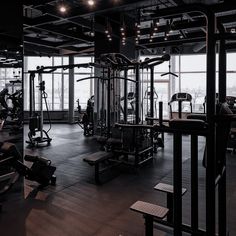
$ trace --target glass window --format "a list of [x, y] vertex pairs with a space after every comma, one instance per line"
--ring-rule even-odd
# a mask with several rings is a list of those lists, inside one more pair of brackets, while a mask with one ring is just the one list
[[206, 55], [183, 55], [185, 56], [181, 56], [181, 72], [187, 72], [198, 71], [202, 71], [202, 72], [206, 71]]
[[227, 56], [227, 71], [232, 71], [236, 72], [236, 63], [235, 65], [236, 59], [236, 53], [228, 53]]
[[70, 75], [66, 74], [65, 73], [63, 81], [64, 83], [64, 108], [63, 106], [64, 110], [68, 110], [69, 106], [69, 86], [68, 88], [69, 84], [69, 76]]
[[206, 94], [206, 73], [182, 73], [181, 78], [182, 92], [184, 92], [188, 93], [192, 95], [192, 99], [193, 111], [196, 112], [203, 112], [203, 105]]
[[[77, 64], [89, 63], [92, 62], [92, 58], [90, 57], [75, 57], [74, 59], [74, 63]], [[74, 70], [75, 73], [89, 73], [93, 72], [91, 70], [91, 68], [81, 68], [83, 67], [77, 68], [77, 66]]]
[[54, 92], [53, 90], [54, 94], [53, 109], [56, 110], [62, 110], [63, 95], [62, 94], [62, 74], [54, 74], [53, 78], [54, 88]]
[[227, 73], [227, 95], [230, 96], [235, 96], [236, 98], [236, 73]]
[[52, 66], [52, 58], [46, 57], [29, 57], [28, 62], [28, 70], [34, 70], [38, 67], [36, 66]]
[[[46, 99], [49, 111], [50, 110], [52, 110], [52, 74], [44, 74], [43, 77], [43, 81], [45, 81], [45, 86], [46, 98], [48, 99]], [[46, 109], [45, 103], [45, 99], [43, 102], [44, 106], [43, 109]]]
[[87, 102], [90, 97], [90, 80], [85, 80], [78, 82], [76, 82], [77, 80], [85, 77], [84, 75], [75, 75], [75, 84], [74, 88], [75, 94], [75, 107], [77, 107], [77, 103], [76, 102], [79, 98], [79, 104], [80, 102], [81, 109], [86, 109], [87, 105]]

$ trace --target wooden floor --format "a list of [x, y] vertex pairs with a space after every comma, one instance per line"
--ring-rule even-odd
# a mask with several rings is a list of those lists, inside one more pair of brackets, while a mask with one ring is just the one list
[[[26, 153], [37, 153], [50, 159], [57, 168], [57, 185], [54, 187], [51, 186], [43, 191], [34, 191], [36, 184], [31, 182], [26, 182], [24, 189], [21, 184], [15, 185], [9, 193], [4, 198], [4, 207], [3, 211], [0, 215], [0, 235], [7, 236], [108, 236], [139, 236], [144, 235], [144, 226], [143, 218], [138, 214], [130, 211], [129, 208], [135, 201], [140, 200], [147, 201], [165, 206], [166, 203], [165, 194], [157, 192], [152, 188], [160, 181], [168, 183], [172, 183], [172, 168], [173, 164], [172, 155], [172, 136], [166, 135], [165, 141], [165, 149], [158, 152], [153, 161], [138, 171], [130, 170], [126, 168], [122, 168], [114, 170], [106, 175], [103, 179], [105, 183], [100, 186], [96, 186], [93, 182], [93, 168], [82, 161], [83, 157], [97, 151], [99, 147], [92, 138], [84, 138], [81, 129], [76, 125], [54, 125], [51, 134], [53, 140], [51, 146], [32, 150], [26, 148]], [[230, 236], [236, 235], [236, 156], [228, 154], [228, 185], [227, 190], [228, 208], [228, 224], [230, 232]], [[201, 202], [199, 207], [200, 211], [199, 221], [202, 228], [204, 228], [204, 217], [205, 203], [204, 199], [205, 171], [200, 164], [204, 146], [204, 139], [199, 140], [199, 195]], [[190, 189], [190, 180], [189, 139], [186, 135], [183, 142], [184, 147], [183, 156], [183, 186]], [[190, 203], [189, 192], [183, 198], [183, 221], [189, 224], [190, 216]], [[161, 236], [172, 235], [170, 234], [155, 230], [155, 235]]]

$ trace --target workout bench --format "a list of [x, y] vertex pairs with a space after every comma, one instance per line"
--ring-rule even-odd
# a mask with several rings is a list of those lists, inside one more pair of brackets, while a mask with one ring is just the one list
[[153, 236], [153, 224], [154, 218], [161, 219], [165, 218], [169, 210], [167, 208], [153, 204], [146, 202], [140, 201], [135, 202], [130, 208], [133, 211], [143, 214], [143, 216], [145, 220], [145, 236]]
[[103, 162], [113, 157], [113, 153], [109, 152], [101, 151], [98, 152], [94, 153], [90, 155], [89, 156], [84, 158], [83, 161], [88, 162], [86, 163], [90, 164], [90, 165], [95, 167], [95, 180], [96, 184], [100, 184], [101, 183], [100, 181], [99, 174], [103, 173], [104, 171], [108, 169], [109, 168], [105, 168], [101, 170], [99, 169], [99, 165]]

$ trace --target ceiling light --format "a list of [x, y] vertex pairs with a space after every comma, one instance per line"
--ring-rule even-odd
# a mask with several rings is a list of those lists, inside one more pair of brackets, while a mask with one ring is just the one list
[[108, 34], [110, 32], [107, 30], [105, 30], [105, 33]]
[[112, 38], [110, 36], [108, 40], [111, 41], [112, 41]]
[[236, 29], [235, 28], [231, 28], [230, 32], [232, 33], [236, 33]]
[[149, 42], [153, 42], [153, 39], [151, 38], [150, 37]]
[[124, 31], [124, 27], [123, 26], [119, 29], [122, 31]]
[[140, 34], [140, 30], [137, 30], [137, 34]]
[[181, 38], [179, 39], [183, 39], [183, 35], [178, 36]]
[[62, 13], [66, 13], [68, 9], [67, 8], [65, 4], [60, 4], [59, 7], [59, 11]]
[[95, 4], [94, 0], [88, 0], [87, 2], [89, 6], [93, 6]]
[[164, 40], [167, 41], [167, 37], [165, 37]]
[[163, 53], [166, 53], [166, 49], [164, 47], [163, 49]]

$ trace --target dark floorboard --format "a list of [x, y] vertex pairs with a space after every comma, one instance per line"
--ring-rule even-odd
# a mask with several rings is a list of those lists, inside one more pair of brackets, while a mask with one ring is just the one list
[[[172, 153], [172, 137], [166, 134], [165, 143], [165, 149], [158, 152], [154, 160], [138, 171], [130, 170], [120, 167], [114, 171], [113, 177], [109, 182], [112, 173], [107, 173], [104, 177], [105, 184], [97, 187], [93, 182], [93, 168], [86, 163], [82, 161], [83, 157], [98, 150], [99, 146], [94, 142], [93, 138], [84, 138], [81, 129], [76, 125], [54, 125], [51, 134], [53, 140], [51, 145], [47, 147], [31, 150], [26, 147], [26, 153], [38, 154], [49, 158], [57, 168], [57, 185], [49, 187], [43, 191], [32, 191], [37, 184], [26, 181], [24, 190], [20, 184], [14, 186], [10, 192], [4, 197], [4, 207], [3, 211], [0, 215], [0, 234], [5, 236], [96, 236], [139, 236], [144, 235], [144, 224], [143, 219], [140, 215], [130, 211], [129, 208], [136, 200], [142, 200], [165, 205], [166, 200], [165, 194], [157, 192], [152, 188], [160, 181], [172, 183], [172, 168], [173, 164]], [[227, 188], [228, 210], [228, 223], [230, 231], [230, 236], [236, 235], [235, 213], [236, 205], [236, 186], [235, 182], [236, 178], [236, 156], [228, 154], [228, 184]], [[205, 172], [201, 165], [201, 158], [203, 153], [204, 143], [203, 137], [199, 142], [199, 179], [200, 215], [199, 220], [200, 224], [204, 229], [204, 214], [205, 204], [204, 200]], [[183, 140], [184, 151], [183, 152], [183, 186], [190, 188], [190, 178], [189, 139], [186, 135]], [[188, 192], [183, 198], [183, 222], [189, 223], [190, 196]], [[161, 236], [172, 235], [157, 230], [155, 230], [155, 235]]]

